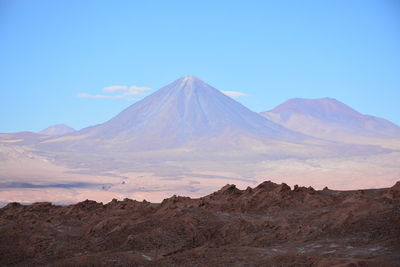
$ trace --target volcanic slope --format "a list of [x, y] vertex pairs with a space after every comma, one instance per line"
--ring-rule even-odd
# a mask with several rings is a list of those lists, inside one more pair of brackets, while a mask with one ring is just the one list
[[300, 133], [289, 130], [271, 121], [248, 109], [236, 101], [195, 77], [188, 76], [177, 80], [140, 101], [132, 105], [110, 120], [102, 124], [83, 129], [70, 135], [45, 141], [40, 146], [57, 150], [103, 150], [132, 151], [166, 149], [181, 147], [195, 147], [203, 149], [219, 149], [244, 148], [248, 149], [263, 144], [268, 144], [279, 142], [299, 143], [304, 141], [314, 139]]
[[348, 143], [371, 144], [378, 144], [385, 140], [396, 144], [395, 139], [400, 146], [400, 127], [391, 122], [381, 118], [362, 114], [333, 98], [309, 99], [294, 98], [289, 100], [269, 111], [261, 113], [264, 117], [288, 128], [311, 136]]
[[88, 200], [71, 206], [55, 206], [50, 203], [37, 203], [27, 206], [12, 202], [0, 210], [0, 266], [7, 266], [372, 266], [400, 266], [400, 182], [387, 189], [344, 191], [325, 190], [317, 191], [310, 187], [294, 187], [293, 191], [288, 185], [265, 182], [256, 187], [240, 190], [233, 185], [227, 185], [217, 192], [198, 199], [173, 196], [158, 204], [126, 199], [122, 201], [114, 200], [105, 205]]

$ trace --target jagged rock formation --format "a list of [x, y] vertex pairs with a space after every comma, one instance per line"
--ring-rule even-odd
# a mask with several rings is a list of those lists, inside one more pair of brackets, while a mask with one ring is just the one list
[[37, 203], [27, 206], [12, 202], [0, 210], [0, 265], [7, 266], [209, 266], [400, 266], [400, 182], [388, 189], [346, 191], [320, 190], [297, 186], [292, 190], [288, 185], [265, 182], [256, 187], [240, 190], [234, 185], [227, 185], [217, 192], [198, 199], [176, 196], [166, 199], [159, 204], [126, 199], [122, 201], [114, 200], [105, 205], [89, 200], [71, 206], [55, 206], [50, 203]]

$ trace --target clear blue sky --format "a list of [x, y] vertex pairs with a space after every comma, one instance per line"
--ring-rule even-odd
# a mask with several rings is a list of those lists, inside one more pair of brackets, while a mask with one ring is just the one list
[[150, 87], [154, 91], [182, 76], [194, 75], [221, 90], [245, 92], [248, 96], [237, 99], [255, 112], [266, 111], [290, 98], [297, 97], [313, 98], [326, 97], [336, 98], [363, 113], [379, 116], [400, 124], [400, 1], [394, 0], [278, 1], [205, 1], [146, 1], [0, 0], [0, 87], [1, 93], [0, 114], [0, 133], [25, 130], [38, 131], [52, 124], [65, 123], [77, 129], [106, 121], [136, 101], [123, 98], [97, 98], [77, 97], [81, 92], [90, 95], [105, 95], [114, 93], [102, 92], [102, 88], [116, 85]]

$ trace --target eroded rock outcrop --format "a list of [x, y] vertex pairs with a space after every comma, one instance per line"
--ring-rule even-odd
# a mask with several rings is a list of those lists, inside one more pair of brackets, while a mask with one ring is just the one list
[[194, 265], [203, 266], [294, 266], [400, 266], [400, 182], [388, 189], [345, 191], [326, 190], [317, 191], [310, 187], [296, 187], [292, 190], [287, 184], [277, 184], [267, 181], [254, 188], [240, 190], [234, 185], [227, 185], [216, 192], [198, 199], [176, 196], [166, 199], [160, 204], [125, 199], [121, 201], [114, 200], [106, 204], [88, 200], [69, 206], [56, 206], [50, 203], [37, 203], [27, 206], [12, 202], [0, 210], [0, 265], [41, 266], [190, 266]]

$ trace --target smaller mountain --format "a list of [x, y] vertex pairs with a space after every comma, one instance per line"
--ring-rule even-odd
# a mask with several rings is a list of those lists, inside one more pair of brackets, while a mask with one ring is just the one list
[[75, 132], [76, 130], [64, 124], [56, 124], [58, 125], [53, 125], [39, 132], [39, 134], [47, 135], [51, 136], [55, 136], [69, 134]]
[[368, 115], [362, 114], [341, 102], [332, 98], [308, 99], [296, 98], [289, 100], [269, 111], [260, 113], [266, 118], [290, 129], [296, 131], [312, 136], [325, 139], [343, 142], [364, 143], [374, 143], [373, 140], [392, 139], [396, 139], [400, 138], [400, 127], [393, 123], [384, 119]]

